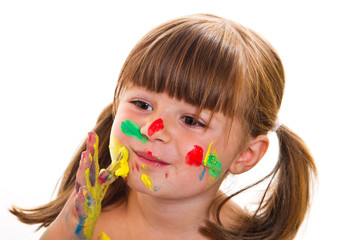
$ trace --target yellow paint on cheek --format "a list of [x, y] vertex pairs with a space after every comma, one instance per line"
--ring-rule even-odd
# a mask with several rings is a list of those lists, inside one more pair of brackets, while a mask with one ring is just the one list
[[150, 189], [153, 193], [152, 181], [150, 177], [143, 173], [141, 176], [141, 179], [147, 188]]
[[214, 142], [211, 142], [206, 153], [205, 157], [203, 161], [203, 165], [206, 166], [207, 166], [207, 162], [210, 154], [210, 150], [213, 143]]
[[129, 155], [128, 151], [124, 146], [120, 148], [119, 151], [122, 155], [120, 159], [119, 159], [117, 163], [119, 163], [118, 168], [115, 173], [116, 176], [127, 177], [129, 170], [128, 159]]
[[213, 142], [211, 142], [209, 146], [203, 162], [203, 165], [210, 171], [208, 171], [211, 176], [216, 178], [220, 178], [219, 177], [222, 171], [222, 168], [221, 163], [215, 150], [213, 154], [210, 153]]
[[[127, 176], [129, 172], [129, 167], [128, 163], [129, 153], [126, 147], [125, 147], [121, 145], [120, 144], [115, 137], [111, 135], [110, 138], [110, 143], [109, 147], [111, 158], [111, 159], [114, 164], [112, 165], [110, 170], [112, 170], [116, 168], [115, 174], [116, 176], [127, 177]], [[121, 154], [120, 158], [117, 160], [119, 154]]]

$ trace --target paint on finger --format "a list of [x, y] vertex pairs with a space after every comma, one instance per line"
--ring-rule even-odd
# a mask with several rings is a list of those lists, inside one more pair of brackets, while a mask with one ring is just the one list
[[[98, 157], [97, 155], [98, 151], [99, 140], [98, 135], [94, 132], [89, 132], [88, 134], [87, 147], [87, 151], [93, 156]], [[95, 155], [96, 153], [96, 156]]]

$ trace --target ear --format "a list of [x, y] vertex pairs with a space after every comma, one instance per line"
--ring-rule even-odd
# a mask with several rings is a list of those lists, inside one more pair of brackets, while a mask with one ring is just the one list
[[267, 136], [265, 135], [260, 135], [255, 138], [251, 139], [248, 143], [246, 147], [240, 154], [233, 162], [230, 167], [229, 170], [232, 174], [240, 174], [247, 171], [251, 169], [259, 162], [266, 152], [268, 148], [269, 144], [269, 140]]

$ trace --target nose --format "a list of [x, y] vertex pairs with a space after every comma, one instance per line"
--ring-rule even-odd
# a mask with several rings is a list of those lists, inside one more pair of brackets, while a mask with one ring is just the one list
[[148, 119], [148, 120], [145, 124], [140, 130], [143, 135], [147, 136], [149, 140], [153, 141], [158, 140], [164, 142], [168, 142], [170, 139], [170, 135], [168, 129], [165, 129], [168, 127], [164, 125], [164, 122], [162, 118], [157, 118], [153, 121], [152, 117], [151, 119]]

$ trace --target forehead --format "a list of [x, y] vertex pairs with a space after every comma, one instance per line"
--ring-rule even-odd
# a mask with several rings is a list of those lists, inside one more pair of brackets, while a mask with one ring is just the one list
[[235, 41], [226, 38], [225, 25], [219, 22], [201, 21], [184, 19], [177, 22], [168, 23], [153, 30], [138, 43], [128, 57], [124, 65], [119, 78], [118, 92], [125, 86], [129, 84], [140, 86], [157, 93], [166, 92], [169, 96], [186, 102], [199, 107], [200, 111], [204, 109], [208, 109], [214, 112], [220, 111], [229, 116], [233, 116], [240, 96], [242, 92], [242, 82], [240, 77], [242, 73], [238, 62], [240, 51], [230, 43]]

